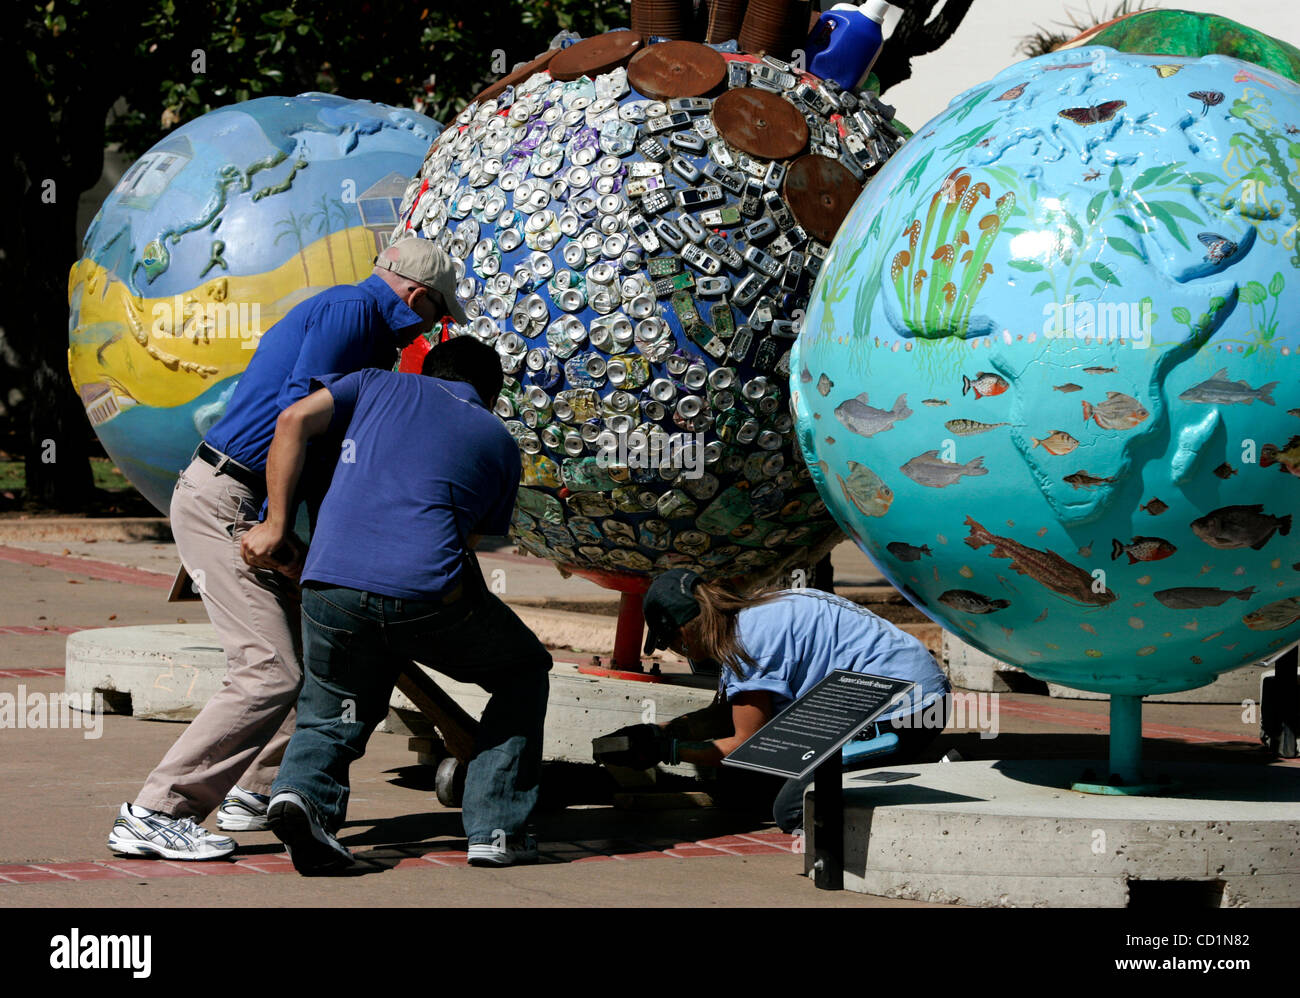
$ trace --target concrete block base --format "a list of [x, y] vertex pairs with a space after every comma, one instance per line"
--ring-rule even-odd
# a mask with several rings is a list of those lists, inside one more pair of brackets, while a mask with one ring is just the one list
[[[191, 721], [222, 684], [227, 660], [210, 624], [173, 624], [94, 629], [77, 632], [67, 638], [65, 690], [78, 693], [103, 692], [106, 711], [155, 720]], [[545, 729], [544, 759], [592, 764], [591, 739], [621, 727], [646, 721], [663, 721], [706, 706], [713, 700], [716, 678], [675, 675], [667, 682], [646, 682], [583, 674], [576, 665], [557, 662], [551, 673], [550, 698]], [[400, 691], [394, 690], [388, 719], [380, 729], [420, 740], [417, 750], [421, 761], [436, 761], [435, 728]], [[458, 683], [430, 669], [432, 678], [474, 717], [480, 716], [489, 696], [480, 687]], [[669, 770], [693, 775], [695, 767], [684, 766]]]
[[[1160, 797], [1102, 797], [1073, 792], [1068, 788], [1092, 762], [1015, 760], [898, 766], [913, 777], [881, 786], [857, 782], [863, 774], [845, 773], [845, 889], [903, 899], [992, 907], [1128, 907], [1136, 898], [1147, 904], [1176, 896], [1181, 902], [1212, 907], [1300, 905], [1300, 773], [1288, 766], [1158, 764], [1176, 784], [1173, 795]], [[805, 872], [810, 873], [815, 853], [815, 793], [807, 796]]]
[[70, 693], [104, 693], [105, 709], [111, 713], [127, 713], [144, 719], [190, 721], [220, 686], [226, 671], [226, 657], [213, 628], [207, 623], [133, 626], [84, 630], [67, 637], [65, 688]]

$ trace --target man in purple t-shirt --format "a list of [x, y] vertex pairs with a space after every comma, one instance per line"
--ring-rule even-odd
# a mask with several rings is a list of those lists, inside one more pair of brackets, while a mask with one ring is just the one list
[[243, 539], [244, 558], [252, 565], [271, 565], [274, 552], [288, 535], [289, 505], [310, 438], [328, 435], [343, 442], [302, 573], [304, 673], [297, 725], [271, 793], [268, 821], [301, 873], [324, 872], [351, 864], [352, 856], [334, 835], [346, 816], [350, 763], [363, 755], [369, 736], [384, 717], [398, 673], [412, 659], [491, 693], [466, 777], [463, 812], [470, 864], [500, 866], [537, 860], [537, 846], [524, 829], [537, 797], [551, 657], [532, 632], [485, 585], [469, 554], [483, 534], [504, 534], [509, 527], [521, 473], [518, 447], [492, 409], [504, 379], [495, 350], [466, 335], [434, 347], [421, 375], [370, 370], [318, 381], [323, 387], [281, 413], [267, 462], [268, 517]]

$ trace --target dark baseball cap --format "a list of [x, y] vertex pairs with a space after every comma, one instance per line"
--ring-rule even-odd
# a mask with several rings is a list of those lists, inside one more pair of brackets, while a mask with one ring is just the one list
[[695, 586], [702, 580], [698, 574], [686, 569], [673, 569], [662, 574], [652, 582], [643, 599], [643, 608], [648, 631], [643, 653], [648, 655], [659, 649], [667, 648], [682, 627], [700, 614], [699, 605], [693, 593]]

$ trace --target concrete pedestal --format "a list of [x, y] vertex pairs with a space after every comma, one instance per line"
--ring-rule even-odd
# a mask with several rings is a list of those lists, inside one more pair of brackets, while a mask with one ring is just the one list
[[[1072, 792], [1067, 787], [1097, 761], [1010, 761], [889, 767], [914, 776], [888, 784], [867, 783], [870, 773], [844, 775], [844, 888], [887, 897], [980, 906], [1021, 907], [1120, 907], [1149, 903], [1188, 906], [1297, 906], [1300, 896], [1300, 770], [1287, 766], [1150, 764], [1175, 782], [1173, 794], [1159, 797], [1104, 797]], [[815, 794], [808, 794], [804, 828], [810, 829], [805, 862], [809, 874], [815, 850]]]

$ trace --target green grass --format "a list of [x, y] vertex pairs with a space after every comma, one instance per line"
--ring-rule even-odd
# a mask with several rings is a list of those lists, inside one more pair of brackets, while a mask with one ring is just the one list
[[[95, 488], [110, 492], [134, 491], [134, 488], [109, 458], [90, 458]], [[0, 491], [18, 492], [25, 488], [24, 463], [20, 460], [0, 460]]]

